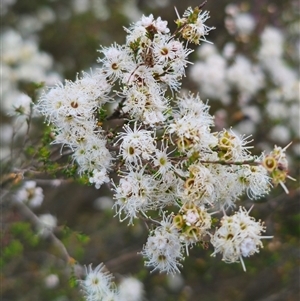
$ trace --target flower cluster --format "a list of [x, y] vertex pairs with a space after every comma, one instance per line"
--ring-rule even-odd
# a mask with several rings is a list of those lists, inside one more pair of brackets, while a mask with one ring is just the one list
[[[249, 137], [242, 136], [231, 130], [212, 131], [215, 118], [209, 114], [209, 106], [201, 100], [200, 96], [189, 93], [178, 95], [191, 50], [187, 42], [199, 44], [212, 28], [204, 24], [209, 15], [197, 7], [187, 9], [181, 19], [178, 15], [176, 32], [171, 34], [167, 22], [152, 15], [145, 16], [125, 30], [127, 34], [126, 44], [122, 45], [115, 44], [100, 49], [99, 67], [91, 74], [83, 73], [75, 82], [67, 81], [44, 93], [36, 107], [53, 127], [54, 137], [53, 143], [69, 146], [80, 175], [88, 176], [89, 182], [97, 188], [110, 181], [109, 176], [110, 171], [118, 171], [119, 181], [111, 181], [115, 199], [114, 208], [121, 221], [126, 220], [132, 225], [139, 217], [151, 224], [149, 237], [141, 253], [145, 258], [145, 264], [156, 270], [174, 274], [178, 272], [184, 257], [195, 244], [208, 244], [209, 240], [215, 249], [213, 254], [222, 253], [226, 262], [244, 261], [240, 258], [254, 254], [262, 244], [264, 226], [249, 216], [250, 210], [242, 209], [230, 216], [225, 213], [228, 208], [234, 208], [239, 198], [245, 195], [254, 200], [268, 194], [273, 184], [283, 184], [288, 176], [288, 166], [285, 156], [285, 150], [277, 147], [268, 155], [252, 155]], [[89, 268], [87, 280], [81, 282], [88, 300], [103, 300], [116, 293], [111, 285], [111, 276], [103, 272], [104, 267], [100, 265], [94, 270]], [[247, 95], [251, 95], [260, 88], [259, 70], [254, 71], [244, 59], [240, 58], [232, 68], [230, 79], [239, 89], [243, 89]], [[211, 214], [224, 213], [220, 228], [215, 231]], [[235, 81], [240, 71], [249, 75], [249, 82]], [[114, 103], [115, 112], [109, 113], [106, 103]]]
[[[106, 140], [103, 135], [103, 131], [98, 125], [93, 113], [96, 112], [98, 107], [104, 104], [108, 101], [108, 94], [111, 88], [103, 74], [99, 72], [91, 74], [83, 73], [82, 77], [78, 78], [76, 82], [66, 81], [65, 87], [61, 84], [51, 89], [48, 93], [44, 93], [40, 100], [38, 107], [41, 113], [47, 116], [48, 122], [52, 124], [55, 137], [53, 144], [59, 143], [70, 147], [74, 152], [73, 156], [79, 166], [79, 173], [95, 173], [91, 178], [91, 182], [99, 185], [106, 181], [105, 175], [111, 164], [112, 157], [106, 146]], [[104, 174], [101, 182], [94, 178], [98, 171]]]
[[269, 173], [272, 180], [272, 182], [276, 187], [279, 183], [285, 191], [288, 194], [288, 190], [285, 185], [286, 178], [288, 178], [292, 180], [296, 180], [294, 179], [288, 175], [288, 162], [286, 156], [285, 151], [289, 146], [291, 143], [284, 148], [283, 148], [276, 146], [275, 146], [273, 151], [266, 155], [263, 155], [263, 159], [262, 164], [264, 167], [268, 172]]
[[231, 263], [239, 261], [241, 262], [244, 270], [246, 270], [242, 257], [248, 257], [260, 251], [258, 249], [263, 247], [261, 240], [263, 238], [272, 238], [272, 236], [261, 236], [261, 232], [265, 232], [265, 228], [261, 221], [256, 222], [254, 218], [249, 216], [250, 209], [248, 212], [245, 208], [240, 207], [240, 209], [232, 216], [225, 215], [221, 220], [221, 226], [216, 231], [210, 240], [216, 251], [211, 255], [214, 256], [218, 253], [222, 253], [223, 259], [226, 263]]
[[167, 216], [160, 224], [150, 235], [143, 249], [142, 255], [147, 259], [145, 263], [146, 266], [152, 266], [154, 267], [153, 271], [157, 269], [162, 272], [173, 273], [179, 272], [178, 265], [180, 266], [180, 262], [183, 258], [182, 249], [182, 245], [179, 238], [179, 233], [178, 231], [172, 222], [172, 216]]
[[180, 209], [179, 213], [173, 219], [173, 223], [180, 232], [180, 241], [186, 245], [186, 251], [188, 255], [188, 246], [203, 241], [208, 232], [211, 228], [212, 221], [211, 216], [207, 211], [204, 206], [197, 206], [192, 203], [187, 203]]

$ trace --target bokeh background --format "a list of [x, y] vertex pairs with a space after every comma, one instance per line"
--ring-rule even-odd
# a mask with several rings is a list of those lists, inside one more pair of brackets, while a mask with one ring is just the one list
[[[264, 241], [264, 250], [245, 261], [248, 272], [244, 273], [240, 264], [224, 264], [219, 257], [211, 258], [212, 248], [204, 250], [200, 247], [194, 247], [185, 262], [181, 274], [174, 277], [150, 272], [143, 264], [142, 257], [138, 254], [147, 238], [147, 230], [143, 222], [136, 222], [134, 227], [118, 221], [111, 209], [112, 203], [110, 187], [102, 187], [99, 191], [59, 174], [28, 174], [28, 178], [36, 181], [37, 185], [43, 189], [44, 200], [41, 206], [33, 211], [36, 215], [50, 214], [57, 219], [54, 233], [65, 245], [70, 255], [76, 259], [79, 265], [98, 264], [103, 261], [110, 272], [114, 273], [116, 282], [129, 275], [138, 278], [144, 285], [144, 300], [159, 301], [186, 301], [190, 300], [215, 301], [235, 300], [240, 301], [295, 301], [300, 299], [299, 265], [300, 261], [299, 236], [300, 217], [299, 166], [300, 157], [299, 122], [299, 62], [300, 40], [299, 1], [287, 0], [223, 1], [209, 0], [205, 6], [212, 16], [206, 23], [217, 28], [206, 37], [215, 47], [201, 52], [202, 43], [190, 57], [195, 66], [190, 66], [183, 81], [183, 89], [199, 92], [202, 99], [209, 99], [212, 114], [216, 114], [216, 129], [233, 126], [239, 133], [252, 134], [257, 153], [264, 149], [269, 150], [276, 144], [283, 147], [293, 141], [287, 152], [290, 165], [290, 174], [297, 181], [287, 181], [288, 195], [280, 187], [276, 187], [271, 194], [256, 203], [252, 212], [255, 218], [265, 221], [267, 228], [266, 235], [274, 235], [273, 239]], [[72, 279], [73, 272], [65, 263], [59, 251], [49, 238], [36, 235], [36, 228], [31, 219], [11, 201], [21, 185], [19, 181], [11, 180], [10, 176], [14, 170], [36, 163], [30, 161], [30, 152], [24, 148], [24, 138], [27, 134], [26, 121], [11, 115], [13, 106], [24, 100], [24, 92], [34, 100], [39, 96], [36, 83], [43, 82], [50, 86], [59, 80], [67, 79], [74, 80], [79, 72], [95, 67], [100, 46], [109, 46], [115, 42], [121, 44], [125, 42], [125, 33], [123, 27], [150, 13], [168, 20], [170, 28], [174, 30], [175, 8], [181, 13], [189, 6], [200, 5], [199, 1], [159, 0], [65, 0], [1, 0], [1, 197], [1, 301], [63, 301], [84, 300], [80, 290]], [[213, 85], [233, 63], [238, 54], [247, 57], [254, 79], [262, 75], [253, 71], [259, 69], [264, 78], [263, 83], [246, 83], [244, 88], [227, 83], [225, 88], [226, 98], [222, 99], [208, 89], [203, 92], [203, 85]], [[282, 40], [281, 67], [272, 71], [263, 67], [258, 55], [261, 44], [261, 35], [269, 25], [277, 29]], [[32, 122], [31, 142], [39, 143], [45, 126], [42, 119], [37, 117]], [[220, 65], [215, 61], [209, 64], [207, 58], [212, 51], [223, 59]], [[278, 47], [276, 41], [270, 47], [270, 56]], [[252, 203], [245, 198], [240, 203], [249, 208]], [[252, 17], [248, 19], [237, 20], [240, 15]], [[249, 78], [245, 72], [236, 79]], [[203, 64], [199, 71], [195, 69], [198, 62]]]

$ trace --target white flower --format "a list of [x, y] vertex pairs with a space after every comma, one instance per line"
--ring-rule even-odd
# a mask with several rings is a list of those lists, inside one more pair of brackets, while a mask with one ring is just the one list
[[39, 220], [38, 229], [38, 234], [44, 237], [47, 237], [57, 225], [57, 218], [50, 214], [43, 214], [38, 216]]
[[168, 107], [167, 104], [167, 99], [163, 96], [163, 92], [158, 84], [151, 84], [149, 87], [145, 86], [139, 86], [134, 84], [129, 88], [123, 90], [123, 93], [126, 98], [126, 100], [122, 109], [123, 113], [129, 113], [132, 119], [132, 120], [141, 121], [146, 124], [153, 126], [166, 120], [164, 114]]
[[140, 127], [137, 127], [137, 123], [135, 121], [133, 129], [128, 125], [124, 125], [123, 128], [126, 131], [119, 134], [116, 144], [121, 140], [120, 149], [120, 154], [127, 163], [132, 163], [136, 165], [141, 163], [143, 159], [149, 159], [151, 154], [155, 151], [155, 140], [152, 136], [153, 133], [151, 131], [140, 129]]
[[134, 64], [124, 48], [124, 47], [114, 44], [113, 46], [106, 48], [107, 47], [102, 47], [102, 49], [98, 51], [100, 52], [105, 56], [101, 59], [100, 57], [97, 61], [102, 63], [102, 65], [100, 71], [111, 80], [114, 81], [118, 79], [122, 79], [122, 77], [123, 73], [131, 67], [134, 68]]
[[36, 187], [36, 182], [34, 181], [26, 181], [22, 187], [18, 190], [15, 196], [15, 199], [19, 202], [26, 202], [30, 207], [34, 208], [38, 207], [42, 204], [44, 197], [43, 193], [43, 189], [40, 187]]
[[276, 28], [275, 27], [267, 26], [262, 33], [260, 37], [261, 41], [261, 47], [259, 51], [259, 57], [262, 61], [271, 62], [275, 58], [281, 57], [283, 52], [283, 44], [284, 38], [282, 32]]
[[210, 126], [213, 125], [213, 118], [208, 112], [209, 106], [203, 103], [198, 95], [196, 96], [190, 94], [177, 99], [178, 110], [174, 110], [173, 114], [174, 118], [170, 123], [167, 131], [171, 134], [176, 134], [175, 136], [177, 139], [177, 145], [180, 151], [193, 154], [192, 153], [196, 151], [206, 151], [204, 152], [210, 151], [210, 146], [216, 144], [216, 139], [210, 132]]
[[82, 73], [82, 77], [78, 79], [78, 83], [81, 87], [84, 92], [88, 94], [91, 98], [96, 100], [98, 105], [102, 105], [106, 103], [109, 99], [108, 94], [111, 90], [111, 83], [109, 83], [106, 76], [108, 76], [101, 70], [100, 70], [90, 74], [85, 72]]
[[264, 75], [262, 71], [258, 65], [254, 65], [245, 57], [239, 54], [235, 59], [234, 64], [227, 69], [227, 80], [232, 86], [237, 88], [241, 95], [243, 101], [247, 101], [264, 86]]
[[136, 23], [137, 25], [141, 25], [146, 28], [147, 27], [151, 25], [154, 19], [153, 14], [148, 15], [150, 16], [145, 16], [143, 15], [141, 19], [141, 20]]
[[182, 194], [183, 202], [194, 201], [192, 202], [200, 201], [206, 203], [206, 202], [211, 203], [215, 202], [214, 198], [213, 198], [216, 187], [215, 185], [217, 181], [214, 176], [211, 172], [210, 169], [201, 164], [191, 164], [188, 170], [190, 175], [187, 179], [184, 185], [184, 189]]
[[208, 234], [211, 227], [211, 217], [204, 206], [197, 206], [195, 201], [191, 201], [185, 203], [181, 208], [178, 214], [173, 217], [173, 224], [180, 233], [180, 240], [185, 246], [187, 255], [189, 254], [188, 249], [192, 245], [204, 240], [204, 237]]
[[104, 169], [109, 170], [111, 166], [112, 159], [112, 155], [106, 147], [106, 142], [105, 138], [101, 134], [97, 134], [92, 132], [86, 131], [82, 137], [79, 137], [82, 139], [81, 144], [74, 145], [77, 148], [73, 155], [74, 159], [78, 162], [79, 166], [79, 173], [82, 173], [86, 171], [92, 171], [95, 169], [100, 170]]
[[243, 240], [240, 246], [240, 250], [243, 257], [248, 257], [254, 254], [256, 250], [256, 244], [254, 239], [249, 237]]
[[137, 279], [133, 277], [127, 277], [123, 279], [122, 280], [118, 287], [120, 299], [126, 301], [142, 301], [144, 293], [143, 286], [142, 282]]
[[75, 119], [82, 120], [87, 116], [91, 116], [96, 109], [98, 103], [96, 99], [87, 91], [83, 87], [80, 80], [73, 82], [66, 80], [65, 85], [61, 84], [57, 85], [56, 87], [51, 89], [48, 93], [44, 93], [39, 102], [37, 106], [38, 110], [44, 115], [45, 115], [50, 122], [60, 124], [60, 122], [66, 118], [67, 116]]
[[235, 23], [236, 31], [241, 35], [250, 35], [255, 27], [255, 21], [253, 17], [250, 14], [246, 13], [240, 13], [236, 15], [234, 19]]
[[86, 278], [83, 280], [79, 281], [84, 293], [87, 297], [91, 298], [90, 300], [95, 300], [97, 299], [92, 299], [98, 296], [99, 298], [98, 300], [104, 300], [99, 297], [103, 298], [111, 293], [112, 289], [112, 285], [111, 281], [113, 277], [109, 272], [107, 272], [105, 267], [101, 262], [96, 268], [92, 269], [92, 265], [89, 265], [86, 269]]
[[254, 159], [250, 152], [249, 149], [253, 148], [253, 146], [248, 146], [246, 145], [253, 141], [252, 140], [248, 140], [249, 136], [243, 136], [245, 135], [240, 136], [233, 131], [234, 130], [226, 131], [228, 130], [224, 130], [218, 133], [219, 138], [218, 147], [220, 151], [219, 150], [219, 155], [220, 159], [224, 159], [226, 161], [239, 161], [250, 160]]
[[167, 26], [168, 22], [160, 19], [162, 18], [160, 17], [159, 17], [155, 20], [154, 25], [156, 27], [157, 31], [162, 33], [165, 34], [169, 33], [170, 31], [170, 30]]
[[171, 40], [170, 42], [169, 37], [163, 37], [165, 36], [159, 37], [161, 36], [156, 36], [155, 42], [153, 48], [153, 52], [155, 57], [157, 61], [157, 63], [161, 63], [163, 64], [170, 61], [175, 59], [176, 55], [175, 49], [173, 47], [173, 40]]
[[277, 141], [283, 144], [285, 144], [291, 141], [291, 133], [286, 125], [281, 124], [277, 124], [279, 125], [276, 125], [271, 129], [270, 136], [274, 141]]
[[[121, 178], [118, 186], [114, 185], [115, 187], [115, 193], [114, 198], [116, 199], [116, 203], [114, 205], [119, 216], [121, 221], [129, 218], [129, 224], [132, 224], [134, 218], [137, 218], [137, 214], [140, 212], [145, 215], [148, 210], [156, 208], [155, 199], [157, 184], [153, 176], [146, 174], [144, 167], [138, 171], [130, 170], [129, 166], [129, 173]], [[126, 216], [122, 219], [121, 217], [123, 213]]]
[[[198, 85], [201, 92], [201, 97], [207, 97], [212, 98], [218, 100], [220, 99], [225, 104], [229, 102], [229, 85], [227, 79], [227, 72], [226, 74], [227, 63], [225, 59], [220, 55], [216, 53], [210, 53], [207, 50], [208, 54], [200, 54], [206, 56], [205, 61], [198, 61], [191, 67], [190, 72], [191, 79]], [[206, 46], [205, 49], [211, 50], [214, 46], [206, 44], [201, 47]]]
[[89, 182], [95, 184], [96, 189], [99, 189], [103, 183], [108, 183], [110, 181], [109, 177], [108, 177], [105, 169], [103, 169], [99, 171], [96, 169], [94, 170], [93, 171], [93, 176], [89, 178]]
[[256, 166], [244, 165], [239, 168], [238, 172], [240, 181], [240, 185], [244, 186], [245, 187], [247, 192], [247, 196], [251, 199], [257, 199], [269, 193], [271, 186], [271, 179], [268, 175], [267, 170], [262, 166]]
[[143, 249], [142, 254], [146, 260], [144, 265], [154, 267], [153, 271], [158, 270], [161, 272], [165, 272], [168, 274], [173, 274], [181, 272], [177, 266], [180, 266], [180, 262], [183, 258], [182, 251], [182, 246], [179, 239], [179, 234], [174, 226], [172, 225], [171, 220], [172, 216], [162, 221], [161, 226], [157, 227], [149, 236], [146, 244]]
[[160, 17], [158, 17], [155, 21], [152, 14], [148, 15], [150, 16], [145, 16], [143, 15], [140, 21], [136, 22], [136, 25], [137, 27], [142, 26], [147, 29], [152, 27], [150, 26], [153, 26], [158, 32], [163, 33], [169, 33], [170, 30], [169, 29], [167, 26], [168, 22], [160, 19], [162, 18]]
[[27, 95], [22, 93], [19, 97], [16, 98], [14, 103], [13, 106], [13, 110], [12, 114], [18, 116], [18, 115], [20, 116], [24, 115], [26, 117], [30, 116], [31, 106], [33, 104], [32, 99]]
[[215, 249], [212, 255], [213, 257], [218, 253], [222, 253], [222, 258], [226, 263], [241, 262], [244, 270], [246, 270], [242, 257], [248, 257], [259, 252], [259, 248], [263, 247], [261, 239], [266, 238], [273, 238], [269, 236], [261, 236], [261, 232], [265, 232], [265, 228], [261, 221], [256, 222], [254, 218], [249, 216], [250, 209], [248, 212], [245, 208], [240, 207], [239, 211], [235, 212], [234, 216], [224, 216], [221, 220], [221, 226], [211, 238], [211, 242]]
[[59, 277], [55, 274], [51, 274], [47, 276], [44, 280], [45, 286], [50, 289], [52, 289], [58, 286], [59, 282]]
[[[178, 22], [185, 22], [186, 24], [182, 27], [180, 31], [182, 35], [182, 37], [191, 43], [199, 44], [200, 41], [206, 41], [206, 37], [204, 36], [208, 35], [209, 31], [215, 28], [213, 27], [208, 27], [208, 26], [204, 24], [210, 17], [208, 11], [201, 11], [201, 10], [197, 12], [195, 8], [194, 11], [190, 6], [184, 13], [183, 15], [184, 19], [179, 19]], [[197, 14], [197, 19], [195, 20], [189, 21], [190, 16]], [[190, 18], [194, 20], [194, 17]]]
[[153, 156], [153, 162], [154, 166], [158, 167], [158, 169], [157, 173], [161, 174], [162, 175], [166, 174], [167, 172], [173, 168], [173, 166], [169, 159], [167, 152], [167, 148], [163, 148], [163, 150], [159, 150], [157, 149], [156, 148], [155, 153]]

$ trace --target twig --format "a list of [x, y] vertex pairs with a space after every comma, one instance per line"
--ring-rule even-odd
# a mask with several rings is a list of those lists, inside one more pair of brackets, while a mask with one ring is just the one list
[[[32, 212], [28, 206], [27, 206], [22, 202], [16, 202], [15, 200], [14, 204], [18, 209], [23, 216], [30, 220], [31, 223], [36, 226], [43, 226], [43, 224], [38, 217]], [[66, 248], [62, 242], [54, 235], [52, 231], [47, 235], [49, 236], [52, 242], [59, 250], [64, 260], [67, 264], [75, 264], [75, 259], [70, 256]]]

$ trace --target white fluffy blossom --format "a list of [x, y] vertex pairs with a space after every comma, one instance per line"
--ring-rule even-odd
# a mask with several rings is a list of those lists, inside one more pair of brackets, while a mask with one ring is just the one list
[[[126, 175], [122, 176], [117, 187], [115, 184], [115, 193], [114, 197], [117, 201], [114, 205], [121, 221], [129, 218], [129, 224], [133, 224], [133, 219], [138, 217], [139, 212], [146, 214], [147, 210], [155, 209], [156, 205], [154, 201], [157, 187], [156, 180], [152, 176], [145, 174], [145, 168], [138, 171], [130, 170]], [[122, 219], [122, 215], [126, 216]]]
[[39, 83], [44, 82], [45, 84], [50, 86], [56, 83], [60, 78], [59, 74], [52, 71], [53, 67], [53, 61], [51, 56], [47, 53], [40, 51], [38, 45], [35, 40], [22, 37], [20, 33], [12, 29], [7, 28], [6, 30], [2, 32], [0, 37], [1, 49], [1, 56], [0, 61], [2, 70], [1, 85], [1, 109], [11, 113], [13, 108], [15, 109], [15, 113], [23, 113], [18, 110], [27, 108], [24, 113], [28, 113], [29, 102], [21, 92], [19, 86], [21, 82], [26, 83], [32, 82]]
[[180, 151], [186, 152], [193, 151], [208, 151], [211, 145], [213, 145], [216, 143], [216, 139], [210, 132], [210, 127], [213, 123], [213, 118], [208, 112], [209, 106], [203, 103], [200, 98], [199, 95], [195, 96], [189, 94], [177, 100], [178, 109], [174, 111], [174, 119], [169, 123], [168, 131], [170, 134], [174, 134], [177, 140], [177, 145]]
[[[111, 297], [115, 295], [115, 291], [113, 289], [112, 281], [113, 277], [106, 269], [102, 263], [93, 269], [91, 264], [86, 269], [86, 278], [79, 281], [87, 300], [97, 300], [104, 301], [109, 296]], [[109, 300], [114, 300], [113, 298]]]
[[13, 107], [11, 111], [12, 111], [11, 115], [22, 116], [28, 118], [31, 112], [31, 107], [33, 103], [31, 98], [27, 95], [23, 93], [21, 93], [15, 100], [12, 106]]
[[198, 8], [193, 9], [190, 7], [186, 9], [183, 15], [183, 19], [178, 16], [179, 19], [176, 22], [178, 25], [185, 24], [180, 31], [182, 35], [182, 37], [191, 43], [197, 44], [201, 41], [206, 41], [206, 35], [208, 35], [209, 31], [213, 29], [214, 29], [214, 27], [210, 27], [205, 24], [206, 21], [210, 18], [209, 13], [208, 11], [202, 11]]
[[240, 55], [237, 56], [233, 65], [228, 68], [227, 73], [227, 79], [232, 86], [237, 88], [241, 94], [241, 98], [244, 102], [249, 100], [249, 98], [259, 91], [263, 87], [264, 83], [264, 76], [259, 66], [251, 63], [246, 57]]
[[14, 197], [16, 201], [25, 203], [32, 208], [40, 207], [42, 203], [44, 198], [43, 190], [41, 187], [37, 187], [35, 181], [26, 181], [22, 186], [16, 193]]
[[45, 277], [44, 281], [46, 288], [51, 289], [53, 289], [57, 287], [60, 281], [59, 282], [59, 278], [58, 275], [55, 274], [51, 274], [46, 277]]
[[57, 225], [57, 218], [54, 216], [50, 214], [42, 214], [38, 216], [39, 220], [38, 227], [38, 234], [42, 236], [43, 237], [47, 237], [53, 230]]
[[[204, 61], [198, 61], [191, 67], [190, 72], [191, 79], [198, 85], [201, 92], [201, 96], [219, 100], [226, 104], [229, 102], [229, 85], [227, 79], [227, 63], [225, 59], [220, 55], [216, 53], [213, 53], [208, 55]], [[204, 48], [213, 48], [213, 45], [205, 45], [202, 47], [207, 46]]]
[[120, 300], [125, 301], [142, 301], [143, 299], [144, 291], [143, 287], [143, 283], [136, 278], [134, 277], [127, 277], [123, 279], [122, 280], [118, 287], [119, 292]]
[[96, 189], [99, 189], [103, 183], [106, 183], [110, 181], [110, 180], [107, 175], [105, 169], [103, 169], [99, 171], [96, 169], [94, 170], [93, 171], [93, 176], [89, 178], [89, 182], [95, 184]]
[[225, 215], [221, 220], [221, 225], [212, 237], [211, 242], [215, 249], [212, 255], [213, 257], [218, 253], [222, 253], [222, 258], [226, 263], [241, 262], [244, 270], [246, 270], [243, 260], [243, 257], [248, 257], [259, 252], [259, 248], [263, 247], [261, 239], [266, 238], [272, 238], [269, 236], [261, 236], [262, 232], [265, 232], [265, 228], [261, 221], [257, 221], [252, 217], [249, 216], [250, 209], [248, 212], [245, 208], [240, 207], [240, 209], [234, 215], [230, 216]]
[[123, 129], [126, 130], [120, 134], [117, 143], [121, 140], [120, 147], [120, 156], [126, 161], [124, 162], [130, 163], [136, 165], [141, 164], [143, 159], [149, 159], [151, 155], [155, 150], [155, 140], [153, 136], [151, 131], [146, 130], [138, 128], [135, 122], [133, 129], [128, 125], [124, 125]]
[[157, 270], [171, 274], [178, 273], [179, 271], [180, 262], [183, 258], [182, 251], [182, 246], [179, 239], [179, 233], [169, 219], [165, 219], [161, 224], [162, 225], [158, 227], [149, 235], [147, 242], [144, 246], [142, 253], [146, 260], [144, 265], [148, 266], [153, 267], [153, 271]]
[[255, 19], [250, 14], [246, 13], [239, 13], [241, 14], [237, 14], [234, 19], [235, 23], [236, 31], [241, 35], [247, 35], [251, 34], [255, 27]]

